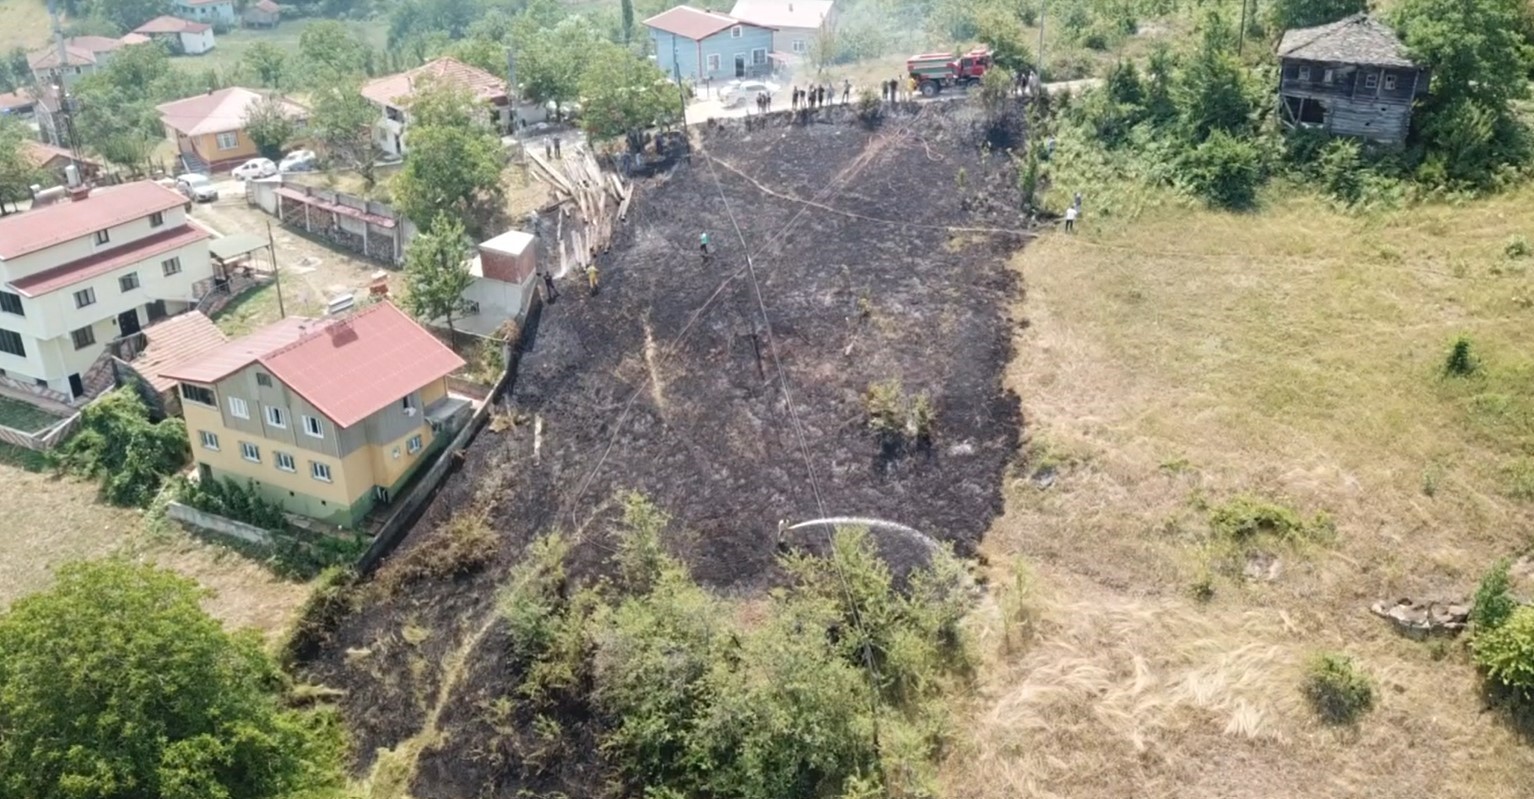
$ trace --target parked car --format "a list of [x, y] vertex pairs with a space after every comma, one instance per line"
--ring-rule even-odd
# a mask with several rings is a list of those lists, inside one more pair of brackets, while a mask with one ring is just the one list
[[187, 173], [179, 176], [175, 179], [175, 187], [184, 195], [194, 202], [212, 202], [218, 199], [218, 192], [211, 180], [205, 175], [194, 173]]
[[765, 92], [776, 97], [781, 87], [774, 83], [756, 80], [748, 80], [739, 82], [732, 82], [722, 87], [720, 92], [726, 108], [738, 107], [754, 101], [760, 93]]
[[313, 150], [301, 149], [288, 153], [277, 166], [280, 173], [313, 171], [317, 165], [317, 155]]
[[266, 158], [256, 158], [248, 161], [235, 168], [231, 173], [234, 178], [241, 180], [270, 177], [278, 173], [277, 165], [271, 160]]

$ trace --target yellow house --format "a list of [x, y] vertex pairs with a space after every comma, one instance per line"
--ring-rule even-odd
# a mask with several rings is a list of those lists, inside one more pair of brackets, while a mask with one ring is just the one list
[[[175, 142], [179, 153], [206, 164], [216, 171], [260, 155], [258, 147], [245, 130], [249, 113], [265, 101], [260, 93], [240, 87], [231, 87], [162, 104], [156, 107], [169, 139]], [[306, 123], [307, 109], [286, 100], [277, 99], [278, 107], [301, 128]]]
[[465, 362], [392, 304], [381, 302], [346, 316], [316, 320], [292, 316], [164, 371], [164, 377], [177, 381], [192, 449], [202, 479], [232, 479], [243, 484], [249, 481], [263, 494], [293, 512], [342, 526], [356, 526], [378, 502], [389, 502], [438, 446], [446, 442], [470, 411], [470, 400], [449, 395], [445, 378]]

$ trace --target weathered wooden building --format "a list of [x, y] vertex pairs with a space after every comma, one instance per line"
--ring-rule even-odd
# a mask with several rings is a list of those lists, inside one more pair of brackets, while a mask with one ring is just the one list
[[1278, 107], [1281, 121], [1288, 127], [1314, 127], [1333, 133], [1398, 145], [1406, 140], [1414, 101], [1428, 92], [1429, 70], [1411, 61], [1402, 42], [1387, 26], [1365, 14], [1357, 14], [1326, 25], [1286, 31], [1278, 47], [1281, 70]]

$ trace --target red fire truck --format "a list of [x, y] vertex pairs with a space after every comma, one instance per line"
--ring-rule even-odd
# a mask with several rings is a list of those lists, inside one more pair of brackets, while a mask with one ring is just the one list
[[927, 97], [935, 96], [944, 89], [957, 86], [965, 87], [978, 82], [992, 64], [992, 55], [988, 48], [981, 47], [959, 56], [952, 53], [936, 53], [916, 55], [908, 59], [906, 64], [909, 77], [915, 81], [920, 92]]

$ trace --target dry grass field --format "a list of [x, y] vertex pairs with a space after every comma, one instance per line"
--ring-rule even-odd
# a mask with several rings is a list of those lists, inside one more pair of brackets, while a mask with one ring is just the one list
[[0, 0], [0, 19], [4, 19], [4, 24], [0, 26], [0, 51], [8, 51], [16, 47], [30, 49], [41, 46], [46, 43], [50, 35], [51, 27], [45, 0]]
[[[971, 797], [1528, 797], [1534, 750], [1502, 712], [1488, 708], [1461, 641], [1410, 641], [1367, 611], [1376, 599], [1467, 599], [1494, 558], [1522, 553], [1529, 545], [1534, 372], [1533, 256], [1517, 257], [1519, 236], [1534, 236], [1534, 191], [1487, 201], [1420, 208], [1378, 217], [1345, 216], [1313, 199], [1275, 199], [1257, 215], [1216, 214], [1169, 204], [1069, 236], [1056, 233], [1033, 244], [1015, 259], [1027, 288], [1008, 383], [1022, 398], [1029, 443], [1006, 488], [1008, 508], [984, 544], [998, 585], [1014, 582], [1006, 570], [1020, 558], [1033, 573], [1024, 612], [993, 609], [984, 631], [996, 651], [949, 771], [953, 795]], [[1376, 682], [1376, 708], [1351, 729], [1322, 726], [1300, 693], [1304, 664], [1318, 649], [1350, 653]], [[1304, 541], [1222, 539], [1210, 526], [1211, 513], [1242, 494], [1331, 519]], [[1441, 370], [1452, 339], [1467, 334], [1482, 365], [1470, 378], [1445, 378]], [[1001, 647], [1004, 620], [1028, 629]]]

